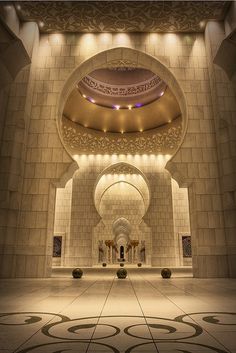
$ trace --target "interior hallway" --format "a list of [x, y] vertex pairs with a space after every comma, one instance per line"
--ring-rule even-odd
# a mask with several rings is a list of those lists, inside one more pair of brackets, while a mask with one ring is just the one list
[[3, 280], [0, 285], [1, 298], [0, 303], [1, 316], [0, 321], [0, 352], [22, 352], [48, 353], [75, 352], [79, 353], [138, 352], [236, 352], [236, 280], [222, 279], [194, 279], [190, 277], [173, 277], [168, 280], [162, 279], [158, 273], [148, 272], [143, 269], [135, 269], [129, 268], [127, 279], [121, 280], [117, 279], [115, 269], [101, 269], [100, 273], [94, 271], [85, 273], [82, 279], [77, 280], [69, 277], [60, 277], [45, 279], [25, 279]]

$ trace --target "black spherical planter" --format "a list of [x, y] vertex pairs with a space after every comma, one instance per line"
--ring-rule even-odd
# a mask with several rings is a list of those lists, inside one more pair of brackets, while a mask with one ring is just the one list
[[121, 270], [120, 268], [117, 272], [117, 277], [120, 279], [125, 279], [127, 276], [127, 270], [123, 268]]
[[120, 263], [120, 267], [124, 267], [124, 263]]
[[78, 268], [75, 268], [72, 272], [73, 279], [74, 278], [81, 278], [83, 274], [83, 273], [82, 269]]
[[102, 266], [105, 267], [108, 265], [106, 263], [102, 263]]
[[142, 267], [142, 263], [138, 263], [137, 265], [138, 267]]
[[171, 277], [171, 270], [168, 268], [163, 268], [161, 272], [161, 273], [162, 278], [166, 278], [164, 279], [169, 278]]

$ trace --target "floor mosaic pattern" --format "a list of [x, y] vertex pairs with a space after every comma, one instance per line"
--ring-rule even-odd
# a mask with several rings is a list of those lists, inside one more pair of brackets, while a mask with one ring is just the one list
[[118, 280], [114, 274], [104, 271], [103, 275], [94, 273], [86, 275], [80, 280], [69, 278], [3, 280], [0, 286], [0, 353], [7, 352], [28, 353], [62, 353], [66, 352], [77, 353], [121, 353], [152, 352], [168, 353], [172, 352], [193, 353], [201, 352], [236, 353], [236, 280], [224, 279], [214, 279], [172, 278], [168, 280], [161, 279], [159, 274], [139, 272], [130, 270], [128, 278], [124, 280]]

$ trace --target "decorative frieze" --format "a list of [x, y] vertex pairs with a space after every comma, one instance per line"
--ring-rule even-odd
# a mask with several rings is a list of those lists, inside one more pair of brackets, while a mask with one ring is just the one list
[[156, 129], [154, 129], [140, 133], [127, 133], [123, 134], [119, 133], [105, 133], [83, 127], [63, 117], [62, 122], [61, 130], [64, 143], [69, 152], [73, 154], [128, 154], [126, 153], [135, 154], [151, 154], [155, 153], [172, 154], [177, 148], [181, 140], [182, 130], [181, 117], [171, 123]]
[[149, 79], [139, 83], [135, 84], [119, 85], [113, 85], [99, 81], [87, 74], [82, 80], [83, 84], [96, 93], [98, 93], [106, 96], [115, 97], [132, 97], [143, 94], [147, 94], [154, 89], [157, 89], [164, 82], [156, 75], [155, 75]]

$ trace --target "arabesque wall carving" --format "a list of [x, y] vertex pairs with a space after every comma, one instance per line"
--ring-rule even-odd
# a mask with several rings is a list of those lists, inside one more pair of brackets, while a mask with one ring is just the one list
[[69, 32], [150, 32], [163, 31], [200, 32], [204, 30], [199, 26], [199, 21], [210, 19], [220, 20], [227, 6], [227, 1], [220, 1], [212, 3], [211, 1], [177, 1], [166, 1], [162, 2], [154, 1], [82, 1], [78, 2], [74, 1], [66, 1], [66, 5], [61, 6], [60, 2], [48, 1], [35, 2], [33, 1], [26, 1], [21, 3], [21, 10], [19, 13], [21, 20], [40, 22], [44, 18], [44, 25], [41, 30], [44, 32], [60, 31]]
[[123, 153], [139, 154], [143, 153], [150, 154], [155, 153], [172, 154], [178, 146], [181, 140], [182, 130], [181, 118], [177, 119], [170, 124], [154, 129], [140, 133], [129, 133], [125, 134], [115, 133], [104, 133], [83, 127], [63, 117], [62, 120], [62, 124], [61, 128], [63, 140], [68, 150], [73, 154], [94, 154], [92, 153], [101, 154], [125, 154]]

